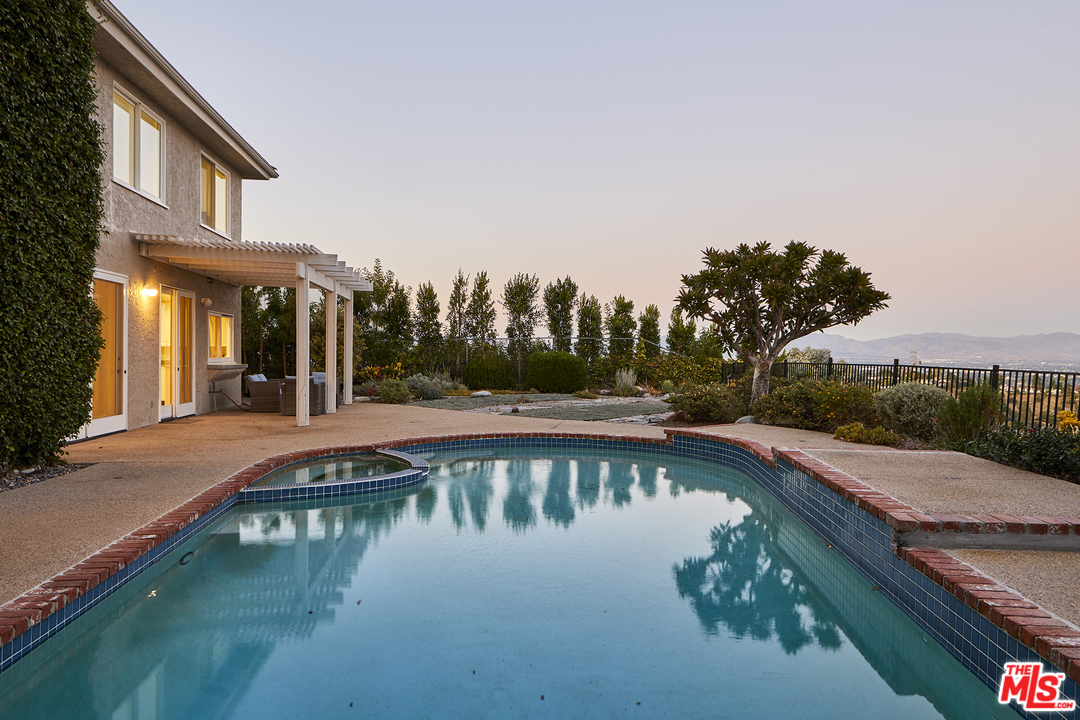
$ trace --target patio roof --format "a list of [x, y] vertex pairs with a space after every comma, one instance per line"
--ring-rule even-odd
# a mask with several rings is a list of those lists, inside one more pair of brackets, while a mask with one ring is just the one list
[[[295, 287], [298, 277], [307, 277], [311, 285], [351, 297], [352, 291], [369, 291], [373, 288], [367, 278], [338, 259], [337, 255], [324, 253], [314, 246], [304, 243], [280, 243], [221, 240], [188, 239], [175, 236], [133, 233], [133, 238], [140, 243], [140, 255], [237, 285], [287, 287]], [[306, 265], [306, 273], [299, 270], [298, 265]]]

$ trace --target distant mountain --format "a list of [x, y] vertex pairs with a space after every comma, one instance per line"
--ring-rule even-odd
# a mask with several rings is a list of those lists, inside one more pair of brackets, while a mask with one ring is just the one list
[[835, 359], [845, 358], [848, 362], [891, 362], [895, 357], [903, 364], [910, 364], [913, 351], [917, 361], [930, 365], [944, 365], [978, 367], [987, 367], [997, 364], [1003, 367], [1034, 369], [1080, 370], [1080, 334], [1061, 332], [1049, 334], [1018, 336], [1005, 338], [979, 337], [955, 333], [934, 333], [912, 334], [866, 341], [857, 341], [838, 335], [819, 333], [796, 341], [792, 346], [829, 349]]

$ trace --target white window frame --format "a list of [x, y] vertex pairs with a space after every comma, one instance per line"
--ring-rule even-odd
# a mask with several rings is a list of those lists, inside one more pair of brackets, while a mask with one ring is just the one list
[[[232, 224], [231, 213], [232, 200], [231, 179], [231, 173], [222, 165], [205, 153], [201, 153], [199, 170], [200, 186], [198, 216], [201, 227], [224, 237], [229, 238]], [[202, 161], [209, 163], [211, 167], [211, 201], [215, 210], [218, 200], [214, 193], [214, 173], [220, 171], [225, 177], [226, 198], [225, 219], [226, 227], [222, 229], [206, 223], [202, 221]]]
[[[115, 96], [119, 96], [134, 107], [134, 137], [129, 151], [133, 154], [134, 172], [133, 185], [115, 175], [115, 165], [112, 179], [116, 183], [148, 199], [164, 206], [166, 193], [166, 123], [160, 116], [148, 108], [131, 93], [118, 84], [113, 85], [113, 120], [115, 124]], [[141, 157], [141, 114], [145, 114], [159, 124], [159, 144], [158, 153], [159, 175], [158, 182], [160, 197], [140, 187], [142, 178]], [[116, 129], [114, 125], [112, 134], [113, 152], [115, 154]]]
[[[214, 346], [213, 340], [210, 336], [210, 329], [212, 326], [208, 318], [208, 364], [230, 364], [234, 362], [235, 352], [235, 315], [228, 313], [216, 312], [210, 311], [207, 317], [228, 318], [230, 327], [229, 342], [228, 346], [231, 354], [229, 356], [217, 358], [211, 357], [211, 352]], [[217, 340], [220, 347], [220, 334]], [[221, 326], [219, 322], [219, 333]]]

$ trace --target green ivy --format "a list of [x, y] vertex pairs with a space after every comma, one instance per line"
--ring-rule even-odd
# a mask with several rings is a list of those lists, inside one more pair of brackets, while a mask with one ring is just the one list
[[0, 475], [17, 468], [58, 462], [65, 440], [89, 420], [92, 397], [90, 387], [101, 347], [100, 312], [90, 296], [102, 209], [100, 169], [104, 159], [97, 114], [92, 42], [97, 25], [87, 12], [85, 0], [9, 0], [0, 6], [0, 167], [0, 347]]

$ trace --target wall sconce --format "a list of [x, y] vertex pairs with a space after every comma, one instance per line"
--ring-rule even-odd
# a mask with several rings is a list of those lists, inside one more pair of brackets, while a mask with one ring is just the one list
[[203, 297], [200, 302], [206, 307], [209, 308], [213, 303], [212, 299], [211, 299], [207, 297]]
[[156, 297], [158, 294], [158, 289], [151, 287], [146, 287], [142, 290], [142, 294], [147, 297], [150, 298]]

